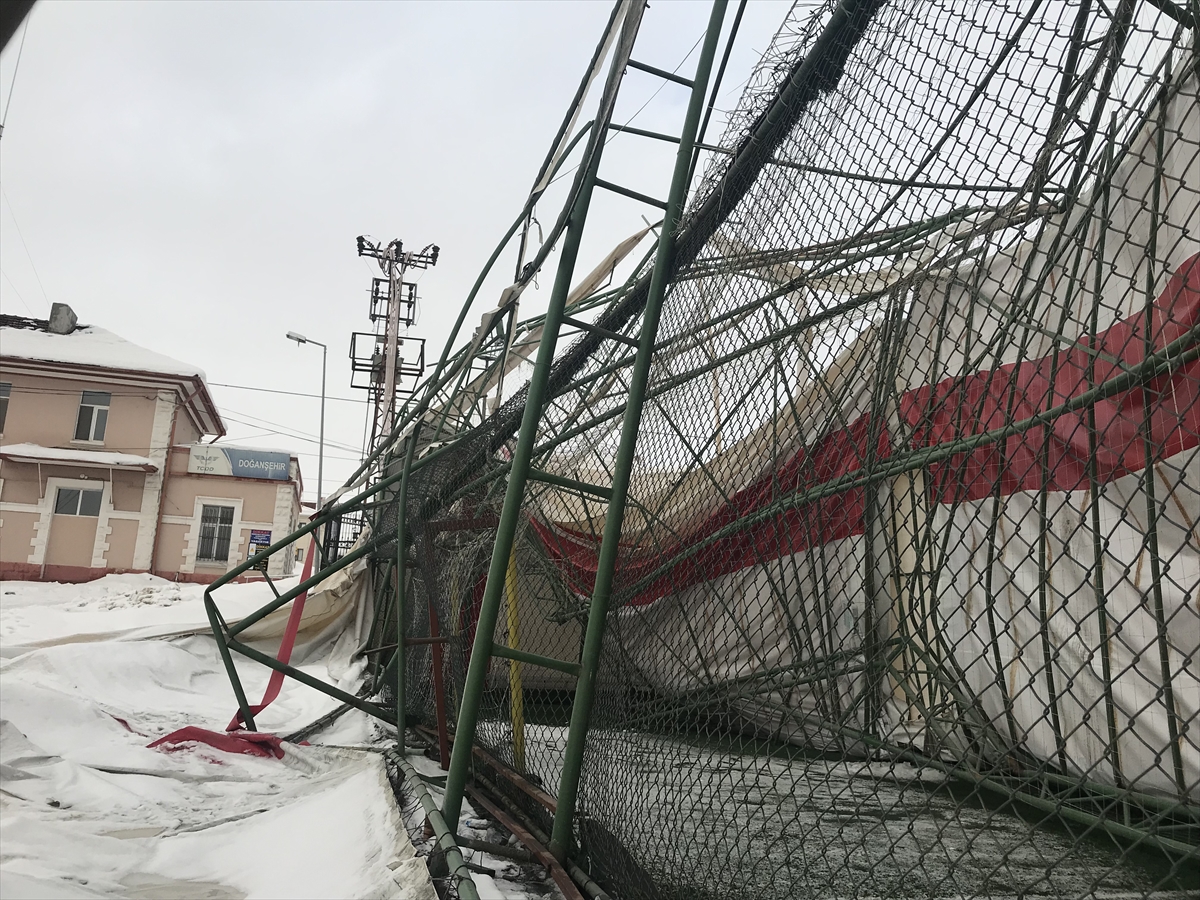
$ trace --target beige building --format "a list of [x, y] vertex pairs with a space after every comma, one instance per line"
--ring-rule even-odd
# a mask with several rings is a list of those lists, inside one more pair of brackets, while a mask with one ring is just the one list
[[[86, 581], [110, 572], [150, 572], [170, 579], [209, 582], [247, 558], [254, 550], [293, 531], [300, 516], [301, 480], [298, 462], [290, 453], [207, 443], [224, 435], [226, 429], [200, 369], [138, 346], [102, 329], [78, 325], [68, 306], [55, 304], [49, 321], [0, 315], [0, 579]], [[295, 561], [277, 553], [269, 574], [289, 575]]]

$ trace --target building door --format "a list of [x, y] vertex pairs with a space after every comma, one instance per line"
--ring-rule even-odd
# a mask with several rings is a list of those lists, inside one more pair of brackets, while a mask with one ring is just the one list
[[103, 489], [88, 489], [65, 487], [57, 487], [55, 495], [50, 530], [44, 562], [49, 566], [91, 567], [98, 520], [103, 494]]

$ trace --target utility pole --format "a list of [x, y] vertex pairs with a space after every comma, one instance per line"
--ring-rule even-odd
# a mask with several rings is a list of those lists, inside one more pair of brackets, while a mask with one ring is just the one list
[[356, 333], [353, 337], [373, 338], [369, 355], [360, 355], [356, 340], [352, 340], [351, 355], [353, 371], [370, 370], [369, 385], [375, 404], [369, 447], [394, 427], [399, 379], [401, 375], [420, 376], [424, 367], [423, 349], [418, 363], [406, 365], [399, 356], [401, 323], [407, 326], [413, 324], [415, 313], [415, 285], [404, 282], [405, 272], [410, 269], [426, 269], [436, 265], [439, 248], [431, 243], [418, 253], [405, 252], [399, 238], [385, 245], [375, 243], [361, 235], [357, 239], [358, 255], [375, 258], [385, 278], [373, 279], [371, 319], [383, 318], [386, 324], [383, 334], [369, 335]]
[[320, 418], [319, 451], [317, 490], [318, 497], [316, 509], [318, 512], [322, 508], [324, 499], [323, 488], [323, 465], [326, 397], [327, 357], [327, 345], [294, 332], [287, 332], [286, 337], [299, 345], [308, 343], [322, 348], [322, 376]]

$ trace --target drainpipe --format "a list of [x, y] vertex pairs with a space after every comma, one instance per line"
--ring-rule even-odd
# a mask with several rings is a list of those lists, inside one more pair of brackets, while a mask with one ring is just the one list
[[172, 419], [165, 459], [157, 512], [152, 539], [152, 548], [149, 573], [154, 576], [158, 557], [158, 549], [166, 495], [172, 460], [172, 455], [175, 442], [178, 414], [180, 405], [177, 398], [173, 406]]

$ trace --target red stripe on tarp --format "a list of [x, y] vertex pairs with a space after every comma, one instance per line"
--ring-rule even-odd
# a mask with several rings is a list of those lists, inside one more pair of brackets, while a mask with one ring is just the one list
[[[1090, 410], [1094, 409], [1097, 476], [1102, 483], [1146, 468], [1147, 417], [1151, 459], [1164, 459], [1200, 445], [1200, 359], [1150, 381], [1096, 402], [1093, 406], [1064, 414], [1047, 426], [1036, 426], [998, 442], [966, 452], [929, 467], [929, 482], [934, 502], [950, 503], [1027, 490], [1074, 491], [1088, 486]], [[1079, 341], [1099, 353], [1090, 382], [1087, 372], [1091, 354], [1082, 348], [941, 382], [907, 392], [901, 400], [901, 416], [913, 430], [913, 446], [931, 447], [1001, 427], [1063, 403], [1141, 363], [1145, 357], [1146, 313], [1140, 313], [1118, 322], [1094, 338]], [[1157, 353], [1200, 323], [1200, 257], [1197, 253], [1180, 266], [1150, 310], [1150, 342]]]
[[[675, 591], [833, 540], [863, 533], [864, 490], [861, 486], [791, 508], [710, 543], [701, 552], [680, 560], [628, 602], [643, 606]], [[738, 493], [699, 528], [671, 546], [653, 552], [625, 545], [619, 552], [617, 567], [621, 581], [629, 582], [640, 580], [675, 556], [740, 519], [766, 508], [776, 501], [862, 469], [871, 433], [866, 416], [818, 441], [811, 450], [800, 452], [784, 465]], [[589, 596], [594, 586], [599, 544], [591, 536], [533, 520], [532, 524], [552, 561], [561, 569], [573, 591]], [[887, 458], [891, 449], [881, 428], [876, 445], [876, 459]]]
[[[901, 417], [914, 430], [913, 447], [929, 447], [991, 430], [1061, 404], [1141, 363], [1145, 357], [1145, 312], [1120, 321], [1078, 348], [1048, 357], [944, 381], [905, 392], [900, 403]], [[1088, 486], [1089, 413], [1087, 408], [1062, 415], [1049, 426], [1040, 426], [928, 467], [932, 501], [946, 503], [988, 497], [999, 487], [1001, 495], [1048, 486], [1051, 491], [1075, 490]], [[1147, 383], [1095, 402], [1096, 470], [1102, 483], [1145, 468], [1146, 415], [1149, 410], [1151, 458], [1166, 459], [1200, 444], [1200, 363], [1197, 359]], [[718, 540], [676, 564], [628, 602], [641, 606], [686, 587], [825, 543], [864, 533], [864, 491], [856, 488], [801, 505]], [[639, 580], [729, 524], [767, 508], [771, 503], [860, 470], [869, 438], [869, 420], [866, 416], [818, 441], [810, 452], [802, 451], [780, 468], [741, 492], [688, 536], [658, 550], [622, 546], [616, 566], [622, 582]], [[1200, 253], [1182, 263], [1150, 310], [1151, 345], [1156, 352], [1182, 337], [1200, 321]], [[577, 594], [592, 594], [600, 542], [588, 534], [534, 520], [530, 520], [548, 554]], [[875, 458], [886, 459], [891, 447], [886, 428], [880, 428]], [[1088, 368], [1092, 346], [1098, 355], [1089, 381]]]
[[244, 754], [267, 758], [282, 759], [285, 754], [281, 745], [283, 740], [276, 735], [254, 732], [220, 733], [193, 726], [187, 726], [154, 741], [147, 746], [151, 748], [161, 747], [167, 751], [179, 750], [186, 745], [201, 743], [226, 752]]
[[[278, 661], [285, 664], [289, 663], [301, 620], [308, 592], [306, 590], [294, 599], [277, 656]], [[273, 669], [261, 703], [250, 707], [250, 715], [256, 716], [279, 696], [283, 683], [284, 673]], [[301, 584], [312, 575], [313, 559], [317, 552], [315, 532], [302, 568]], [[238, 709], [225, 730], [234, 733], [243, 727], [242, 711]]]

